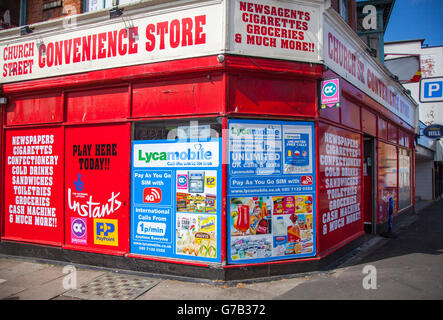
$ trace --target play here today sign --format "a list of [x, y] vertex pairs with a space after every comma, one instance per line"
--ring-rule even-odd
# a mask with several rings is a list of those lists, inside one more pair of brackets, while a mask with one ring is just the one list
[[0, 42], [0, 81], [4, 83], [71, 74], [127, 66], [225, 53], [319, 63], [319, 36], [321, 7], [318, 1], [284, 1], [256, 0], [250, 1], [225, 0], [221, 1], [202, 1], [192, 5], [183, 6], [179, 1], [173, 7], [159, 11], [139, 12], [134, 16], [124, 12], [121, 17], [108, 20], [88, 27], [62, 26], [56, 31], [42, 33], [41, 31]]

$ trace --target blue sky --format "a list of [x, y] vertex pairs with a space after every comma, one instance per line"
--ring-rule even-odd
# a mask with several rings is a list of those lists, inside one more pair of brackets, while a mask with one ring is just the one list
[[425, 39], [424, 44], [431, 46], [443, 46], [443, 0], [396, 0], [394, 6], [386, 31], [384, 39], [385, 42], [416, 39]]

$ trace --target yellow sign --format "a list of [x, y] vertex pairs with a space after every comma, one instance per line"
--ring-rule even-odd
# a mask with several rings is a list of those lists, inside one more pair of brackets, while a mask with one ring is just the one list
[[94, 244], [114, 246], [118, 246], [118, 220], [114, 219], [94, 219]]
[[208, 176], [210, 177], [205, 177], [205, 183], [206, 187], [211, 188], [215, 187], [216, 185], [216, 177], [214, 176]]

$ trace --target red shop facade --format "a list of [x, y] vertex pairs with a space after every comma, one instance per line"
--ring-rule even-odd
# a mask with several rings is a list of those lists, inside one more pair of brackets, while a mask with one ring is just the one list
[[[210, 1], [193, 5], [165, 4], [126, 10], [131, 22], [100, 17], [92, 22], [88, 14], [78, 17], [77, 24], [66, 30], [61, 21], [53, 32], [44, 24], [31, 35], [19, 37], [12, 31], [3, 32], [8, 41], [0, 42], [2, 73], [2, 95], [8, 99], [2, 109], [2, 127], [1, 252], [140, 271], [223, 280], [231, 280], [300, 272], [322, 268], [361, 242], [363, 234], [384, 231], [389, 218], [390, 200], [394, 218], [414, 206], [414, 138], [417, 106], [390, 77], [387, 70], [367, 53], [355, 34], [331, 9], [325, 8], [323, 2], [285, 3], [270, 1], [260, 10], [257, 2], [231, 1]], [[339, 105], [323, 107], [321, 102], [322, 80], [338, 80]], [[285, 32], [269, 27], [270, 18], [294, 19]]]

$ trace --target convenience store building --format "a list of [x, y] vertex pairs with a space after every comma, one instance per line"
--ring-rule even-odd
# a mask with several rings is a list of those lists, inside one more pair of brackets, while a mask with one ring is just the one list
[[2, 209], [0, 252], [142, 271], [223, 280], [251, 278], [298, 272], [321, 268], [357, 244], [366, 232], [379, 232], [387, 226], [390, 202], [394, 217], [414, 207], [414, 140], [417, 124], [417, 105], [383, 65], [371, 55], [355, 33], [325, 1], [160, 1], [126, 6], [122, 15], [111, 19], [108, 10], [76, 16], [76, 24], [68, 24], [62, 19], [35, 25], [34, 32], [22, 36], [17, 28], [0, 32], [1, 95], [8, 100], [2, 107]]

